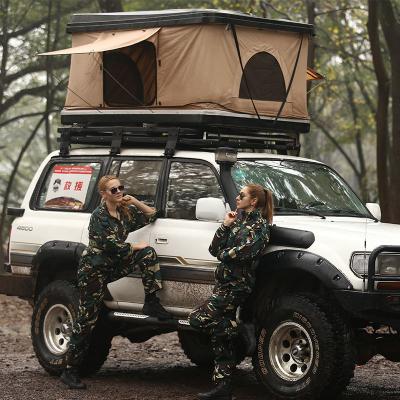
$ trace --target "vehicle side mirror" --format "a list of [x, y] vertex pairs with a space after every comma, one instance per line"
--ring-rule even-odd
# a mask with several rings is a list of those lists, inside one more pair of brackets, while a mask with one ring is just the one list
[[380, 221], [381, 219], [381, 212], [380, 205], [377, 203], [366, 203], [366, 206], [367, 208], [374, 217]]
[[209, 198], [201, 198], [197, 200], [196, 207], [196, 219], [200, 220], [209, 221], [223, 221], [224, 218], [227, 211], [224, 202], [219, 198], [207, 197]]

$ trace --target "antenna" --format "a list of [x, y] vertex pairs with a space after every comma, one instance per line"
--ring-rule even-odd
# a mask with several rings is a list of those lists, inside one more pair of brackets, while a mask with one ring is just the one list
[[363, 276], [363, 291], [367, 290], [366, 289], [365, 281], [366, 279], [366, 272], [367, 266], [368, 264], [366, 255], [367, 249], [367, 231], [368, 223], [368, 219], [366, 216], [365, 221], [364, 242], [364, 260], [363, 267], [364, 265]]

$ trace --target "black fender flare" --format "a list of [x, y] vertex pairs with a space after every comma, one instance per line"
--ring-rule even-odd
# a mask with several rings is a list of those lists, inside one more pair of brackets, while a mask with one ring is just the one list
[[324, 258], [316, 254], [309, 252], [296, 249], [284, 249], [270, 252], [264, 255], [260, 260], [257, 270], [257, 280], [267, 278], [277, 271], [281, 272], [288, 271], [288, 275], [292, 270], [302, 271], [312, 275], [328, 289], [337, 290], [350, 290], [354, 288], [345, 275], [332, 264]]
[[[42, 286], [50, 282], [58, 272], [63, 272], [68, 271], [71, 273], [76, 270], [82, 253], [86, 247], [83, 243], [75, 242], [54, 240], [45, 243], [41, 246], [33, 258], [32, 263], [32, 272], [34, 280], [33, 285], [33, 293], [34, 299], [38, 295], [42, 288]], [[57, 271], [57, 266], [60, 266], [59, 271]]]
[[78, 264], [82, 253], [86, 247], [83, 243], [66, 241], [53, 240], [45, 243], [41, 246], [34, 257], [32, 261], [32, 270], [36, 277], [38, 273], [41, 266], [45, 264], [51, 260], [57, 260], [59, 264], [66, 265], [70, 265], [72, 269]]

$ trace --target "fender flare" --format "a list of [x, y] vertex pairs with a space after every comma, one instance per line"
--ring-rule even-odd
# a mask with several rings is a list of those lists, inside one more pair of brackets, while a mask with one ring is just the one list
[[264, 277], [268, 278], [273, 272], [291, 271], [295, 270], [305, 272], [312, 275], [326, 287], [333, 290], [350, 290], [354, 288], [345, 275], [332, 264], [324, 258], [316, 254], [300, 250], [290, 249], [284, 249], [271, 252], [266, 254], [261, 259], [257, 271], [257, 279]]
[[34, 273], [37, 274], [41, 265], [42, 265], [48, 260], [54, 259], [58, 260], [62, 260], [62, 265], [70, 264], [72, 269], [74, 265], [78, 264], [83, 251], [86, 247], [83, 243], [66, 241], [61, 241], [55, 240], [44, 243], [39, 249], [34, 257], [32, 261], [32, 268]]

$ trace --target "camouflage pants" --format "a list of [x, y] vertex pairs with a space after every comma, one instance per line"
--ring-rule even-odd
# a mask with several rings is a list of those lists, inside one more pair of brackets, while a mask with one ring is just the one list
[[124, 277], [133, 272], [138, 266], [141, 271], [142, 280], [145, 294], [156, 292], [162, 288], [160, 269], [156, 252], [152, 247], [147, 247], [143, 249], [134, 252], [131, 258], [118, 263], [110, 267], [109, 265], [110, 259], [102, 265], [97, 254], [95, 262], [91, 256], [83, 256], [78, 271], [79, 306], [77, 318], [73, 325], [67, 357], [67, 365], [80, 366], [90, 344], [90, 339], [91, 333], [95, 325], [102, 307], [107, 284]]
[[214, 354], [214, 370], [212, 378], [214, 382], [218, 382], [222, 380], [230, 379], [233, 372], [236, 366], [236, 359], [234, 345], [234, 340], [238, 333], [236, 318], [236, 312], [238, 307], [244, 304], [253, 289], [249, 285], [244, 279], [231, 282], [217, 283], [214, 288], [212, 296], [202, 305], [190, 313], [189, 318], [190, 325], [200, 331], [210, 335], [211, 343]]

